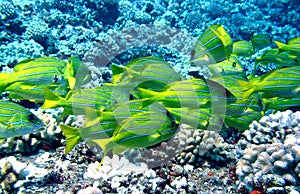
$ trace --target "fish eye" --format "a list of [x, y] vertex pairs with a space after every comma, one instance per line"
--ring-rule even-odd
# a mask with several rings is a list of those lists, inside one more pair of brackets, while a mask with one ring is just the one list
[[29, 121], [34, 122], [35, 120], [35, 116], [32, 114], [31, 113], [28, 117]]
[[131, 93], [129, 97], [130, 100], [134, 100], [135, 98]]
[[232, 67], [236, 67], [236, 62], [233, 62], [232, 65]]
[[176, 127], [176, 123], [177, 122], [173, 121], [171, 123], [171, 128], [172, 128]]
[[191, 53], [191, 55], [193, 58], [195, 54], [195, 50], [192, 50]]
[[54, 77], [54, 83], [57, 83], [58, 81], [58, 76], [56, 74]]

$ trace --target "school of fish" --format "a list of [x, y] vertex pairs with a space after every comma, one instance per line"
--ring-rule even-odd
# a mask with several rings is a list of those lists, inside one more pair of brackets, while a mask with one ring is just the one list
[[[22, 61], [15, 66], [12, 73], [1, 72], [0, 93], [7, 95], [7, 100], [0, 100], [0, 140], [11, 137], [37, 132], [44, 129], [45, 124], [26, 108], [17, 103], [24, 100], [42, 104], [41, 108], [46, 109], [64, 107], [63, 116], [74, 115], [85, 115], [85, 122], [83, 128], [77, 128], [65, 125], [60, 126], [66, 138], [66, 154], [80, 141], [85, 141], [90, 144], [99, 146], [106, 154], [111, 151], [116, 154], [128, 149], [149, 147], [171, 138], [177, 133], [179, 124], [186, 124], [191, 129], [218, 130], [225, 126], [246, 131], [253, 120], [259, 120], [267, 110], [275, 110], [295, 109], [299, 108], [300, 98], [300, 38], [294, 38], [286, 44], [276, 41], [272, 42], [269, 37], [263, 34], [254, 35], [249, 42], [244, 40], [233, 42], [223, 26], [217, 24], [208, 27], [198, 39], [191, 54], [190, 64], [196, 66], [207, 66], [209, 70], [209, 79], [199, 78], [187, 79], [174, 70], [170, 64], [157, 57], [144, 57], [133, 60], [124, 66], [111, 64], [112, 76], [112, 83], [107, 83], [96, 88], [81, 87], [91, 81], [91, 76], [88, 68], [77, 57], [71, 57], [66, 61], [51, 57], [44, 57]], [[256, 59], [252, 75], [246, 77], [240, 57], [248, 58], [261, 48], [266, 50]], [[260, 66], [266, 66], [270, 64], [276, 65], [277, 69], [260, 76], [256, 76], [254, 71]]]

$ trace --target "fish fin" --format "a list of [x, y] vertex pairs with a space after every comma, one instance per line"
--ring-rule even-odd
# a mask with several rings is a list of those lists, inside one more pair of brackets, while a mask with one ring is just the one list
[[0, 93], [4, 92], [7, 87], [11, 84], [13, 79], [12, 80], [12, 75], [14, 74], [3, 72], [1, 72], [0, 75], [1, 79], [0, 84]]
[[127, 76], [131, 79], [138, 74], [137, 73], [137, 72], [126, 66], [124, 66], [124, 67], [113, 64], [112, 63], [111, 67], [113, 75], [112, 82], [112, 83], [116, 83], [122, 81], [120, 80], [124, 77], [124, 73], [126, 75], [127, 73]]
[[149, 98], [147, 99], [143, 99], [141, 105], [142, 106], [138, 108], [142, 109], [150, 105], [154, 102], [156, 101], [154, 100], [153, 100]]
[[67, 105], [67, 101], [66, 98], [64, 98], [55, 93], [54, 93], [47, 88], [45, 88], [44, 91], [45, 101], [43, 105], [42, 104], [42, 109], [53, 108], [55, 108], [65, 106]]
[[140, 94], [141, 98], [143, 99], [152, 98], [156, 97], [159, 93], [160, 92], [156, 92], [148, 89], [141, 88], [139, 88], [137, 89]]
[[112, 77], [112, 83], [117, 83], [119, 81], [125, 70], [125, 68], [121, 66], [115, 64], [111, 64], [111, 68], [113, 76]]
[[113, 149], [113, 154], [116, 154], [117, 155], [122, 153], [127, 150], [125, 147], [121, 146], [118, 146]]
[[76, 78], [72, 76], [68, 76], [69, 89], [70, 88], [72, 91], [75, 87], [76, 83]]
[[138, 88], [139, 96], [141, 97], [142, 101], [142, 107], [140, 108], [143, 108], [151, 104], [155, 101], [158, 100], [159, 96], [159, 92], [157, 92], [150, 90], [142, 88]]
[[111, 150], [113, 149], [112, 140], [111, 138], [107, 138], [105, 139], [97, 139], [91, 140], [92, 142], [97, 144], [102, 150], [104, 153], [103, 159], [107, 153]]
[[120, 74], [124, 72], [125, 70], [125, 68], [121, 66], [115, 64], [111, 64], [111, 69], [113, 74], [115, 75], [116, 74]]
[[250, 82], [248, 81], [241, 80], [237, 80], [238, 84], [240, 85], [243, 92], [243, 96], [242, 96], [245, 101], [255, 92], [255, 88], [256, 86]]
[[60, 125], [60, 129], [61, 128], [63, 132], [66, 137], [66, 141], [65, 154], [66, 154], [72, 150], [72, 148], [80, 142], [82, 141], [82, 139], [77, 128], [65, 125]]
[[124, 67], [129, 78], [131, 79], [141, 74], [137, 72], [125, 66], [126, 67]]
[[75, 69], [72, 59], [75, 59], [71, 57], [71, 58], [68, 59], [68, 62], [66, 66], [64, 72], [65, 70], [64, 75], [65, 79], [67, 80], [69, 84], [69, 87], [72, 91], [75, 88], [76, 80], [74, 76], [75, 76], [75, 72], [74, 67]]
[[287, 45], [278, 41], [274, 41], [278, 48], [281, 49], [285, 47]]

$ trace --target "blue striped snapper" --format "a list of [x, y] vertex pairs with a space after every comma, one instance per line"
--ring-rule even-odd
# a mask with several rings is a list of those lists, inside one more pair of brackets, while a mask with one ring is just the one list
[[194, 48], [191, 54], [191, 58], [190, 61], [197, 66], [204, 65], [214, 64], [222, 61], [228, 58], [232, 51], [232, 41], [229, 35], [224, 28], [220, 25], [218, 23], [207, 28], [199, 38], [195, 44]]
[[0, 73], [3, 78], [0, 84], [0, 92], [7, 91], [9, 92], [11, 98], [41, 102], [44, 100], [43, 93], [44, 88], [48, 88], [52, 92], [56, 93], [59, 95], [65, 96], [70, 89], [74, 89], [74, 87], [79, 87], [84, 84], [88, 83], [91, 79], [88, 69], [78, 58], [74, 57], [69, 58], [68, 62], [58, 59], [50, 57], [40, 57], [42, 58], [30, 59], [22, 61], [15, 66], [13, 73]]
[[43, 129], [45, 125], [44, 124], [41, 120], [40, 120], [33, 114], [30, 111], [16, 103], [8, 101], [2, 100], [0, 100], [0, 139], [6, 139], [4, 138], [19, 136], [31, 133], [37, 132]]
[[174, 122], [172, 118], [169, 117], [167, 112], [162, 105], [155, 104], [156, 107], [149, 111], [143, 112], [138, 113], [130, 117], [123, 120], [120, 124], [115, 130], [111, 138], [103, 139], [94, 139], [90, 141], [95, 144], [101, 147], [105, 154], [111, 151], [116, 154], [120, 153], [127, 149], [139, 148], [143, 148], [155, 145], [170, 138], [176, 134], [178, 127]]
[[255, 66], [254, 70], [256, 70], [258, 65], [263, 66], [265, 66], [269, 64], [273, 64], [276, 65], [277, 68], [288, 67], [297, 65], [299, 63], [296, 55], [293, 54], [288, 51], [281, 51], [277, 48], [273, 48], [275, 49], [270, 49], [265, 51], [261, 56], [256, 58], [255, 61]]
[[62, 60], [59, 60], [55, 58], [45, 57], [40, 58], [24, 60], [17, 64], [14, 68], [14, 72], [9, 74], [5, 73], [0, 73], [0, 76], [4, 75], [4, 79], [0, 82], [0, 92], [8, 91], [11, 98], [22, 100], [26, 100], [37, 101], [39, 102], [44, 100], [43, 93], [43, 89], [48, 86], [51, 90], [59, 92], [60, 95], [67, 94], [68, 86], [62, 72], [62, 69], [66, 63]]
[[[134, 100], [126, 102], [119, 103], [114, 106], [113, 107], [101, 110], [94, 110], [97, 116], [98, 117], [91, 117], [91, 115], [86, 115], [86, 122], [82, 128], [76, 128], [64, 125], [60, 125], [60, 126], [64, 133], [66, 137], [66, 147], [65, 152], [67, 153], [78, 143], [84, 139], [88, 140], [96, 138], [97, 139], [101, 139], [110, 138], [114, 131], [123, 120], [132, 116], [138, 113], [148, 111], [148, 107], [143, 108], [145, 109], [140, 109], [141, 105], [141, 100]], [[86, 111], [82, 109], [81, 114], [87, 113]]]
[[[251, 97], [245, 98], [245, 94], [243, 88], [240, 84], [240, 82], [247, 82], [247, 79], [238, 74], [230, 74], [228, 75], [213, 77], [210, 79], [219, 83], [229, 91], [236, 97], [236, 102], [230, 102], [226, 104], [226, 111], [225, 124], [230, 127], [233, 127], [237, 129], [244, 130], [248, 129], [249, 124], [255, 119], [260, 119], [258, 114], [254, 112], [262, 112], [264, 108], [262, 102], [262, 98], [260, 93], [255, 93], [250, 96]], [[251, 120], [251, 114], [254, 117]]]
[[135, 100], [123, 103], [120, 103], [108, 110], [99, 113], [99, 117], [94, 121], [87, 121], [86, 125], [83, 128], [79, 129], [63, 125], [60, 126], [65, 134], [67, 143], [66, 148], [66, 154], [78, 143], [84, 139], [89, 143], [99, 145], [106, 154], [109, 150], [113, 150], [116, 154], [126, 149], [151, 146], [169, 138], [177, 132], [177, 126], [173, 121], [164, 107], [156, 103], [152, 104], [140, 110], [141, 104], [141, 100]]
[[268, 35], [262, 34], [255, 34], [257, 35], [253, 35], [252, 39], [251, 37], [251, 42], [254, 49], [254, 50], [258, 50], [271, 46], [271, 42], [270, 37], [266, 36]]
[[14, 71], [11, 75], [11, 80], [14, 82], [23, 82], [29, 84], [49, 85], [53, 83], [60, 83], [60, 81], [63, 81], [64, 76], [63, 74], [63, 70], [65, 67], [67, 63], [64, 61], [60, 59], [49, 57], [43, 57], [39, 58], [23, 60], [14, 67]]
[[266, 110], [271, 109], [279, 111], [281, 111], [289, 109], [299, 108], [300, 106], [300, 94], [296, 96], [291, 98], [284, 98], [280, 97], [266, 98], [263, 99], [263, 103]]
[[65, 80], [62, 73], [56, 68], [52, 67], [38, 67], [40, 68], [35, 68], [31, 69], [21, 70], [17, 72], [11, 73], [0, 73], [0, 75], [3, 79], [1, 80], [0, 87], [0, 92], [9, 91], [12, 87], [8, 87], [16, 83], [23, 84], [23, 85], [50, 86], [56, 84], [61, 85], [59, 84], [64, 84]]
[[39, 57], [41, 58], [26, 59], [20, 62], [13, 68], [14, 72], [22, 71], [31, 69], [42, 68], [49, 68], [64, 69], [67, 63], [63, 60], [58, 58], [50, 57]]
[[54, 93], [58, 95], [64, 96], [67, 94], [68, 90], [68, 86], [66, 82], [59, 84], [52, 84], [49, 86], [34, 84], [30, 84], [22, 82], [15, 82], [7, 87], [5, 91], [9, 91], [9, 95], [8, 97], [12, 99], [24, 100], [28, 100], [34, 102], [43, 102], [45, 99], [45, 89], [49, 90]]
[[[162, 91], [163, 92], [158, 92], [142, 88], [138, 88], [140, 98], [149, 100], [145, 100], [144, 104], [147, 105], [147, 103], [156, 102], [160, 102], [166, 107], [175, 108], [188, 107], [192, 108], [199, 107], [211, 107], [211, 102], [214, 101], [216, 105], [218, 102], [223, 100], [227, 102], [231, 101], [235, 101], [235, 97], [231, 93], [227, 91], [220, 85], [215, 82], [209, 80], [199, 79], [189, 79], [191, 80], [186, 80], [169, 83]], [[221, 106], [224, 104], [220, 104]]]
[[163, 82], [169, 83], [170, 82], [177, 81], [181, 79], [179, 74], [165, 61], [157, 57], [154, 57], [150, 56], [148, 57], [142, 57], [131, 61], [125, 66], [124, 67], [113, 64], [111, 66], [113, 74], [112, 80], [113, 80], [112, 84], [121, 83], [125, 83], [139, 81], [141, 82], [157, 80]]
[[240, 40], [242, 41], [237, 41], [233, 43], [232, 54], [232, 55], [248, 57], [254, 54], [254, 50], [251, 42], [246, 41], [244, 40]]
[[300, 81], [300, 66], [295, 66], [279, 69], [274, 70], [259, 77], [253, 77], [247, 81], [237, 80], [243, 89], [244, 97], [246, 100], [252, 94], [256, 92], [261, 92], [263, 98], [282, 97], [287, 98], [291, 98], [299, 95]]
[[223, 119], [225, 115], [220, 114], [216, 115], [211, 115], [211, 108], [189, 108], [185, 107], [179, 108], [171, 108], [167, 107], [168, 112], [172, 115], [176, 121], [177, 124], [185, 124], [189, 126], [189, 128], [194, 129], [199, 129], [206, 130], [209, 126], [210, 125], [215, 127], [216, 128], [220, 128], [221, 125], [222, 127], [222, 119]]
[[231, 103], [227, 103], [227, 109], [230, 108], [234, 107], [234, 106], [247, 108], [248, 107], [257, 110], [261, 111], [262, 107], [260, 106], [262, 98], [260, 94], [256, 93], [253, 94], [247, 98], [245, 98], [245, 94], [243, 90], [243, 86], [239, 84], [241, 83], [239, 82], [248, 82], [248, 80], [244, 77], [247, 77], [243, 74], [230, 74], [228, 75], [213, 77], [210, 79], [220, 84], [236, 97], [236, 101]]
[[297, 55], [299, 58], [300, 56], [300, 38], [296, 38], [289, 40], [288, 44], [283, 43], [278, 41], [274, 41], [278, 48], [282, 51], [288, 51], [292, 54]]
[[233, 116], [238, 116], [247, 111], [250, 109], [254, 111], [261, 112], [265, 107], [262, 102], [263, 99], [262, 98], [260, 93], [254, 93], [256, 94], [252, 94], [245, 102], [243, 99], [237, 101], [233, 103], [227, 104], [226, 109], [226, 115]]
[[[241, 63], [237, 57], [232, 55], [227, 59], [225, 60], [215, 64], [208, 66], [209, 72], [209, 77], [213, 77], [221, 75], [226, 76], [224, 75], [234, 74], [243, 74], [243, 68]], [[240, 75], [242, 76], [244, 75]]]
[[241, 86], [238, 81], [238, 80], [243, 81], [247, 81], [245, 74], [242, 72], [240, 73], [226, 74], [224, 75], [211, 77], [210, 80], [220, 84], [221, 85], [235, 96], [237, 100], [242, 100], [243, 98], [243, 91]]
[[49, 89], [45, 89], [44, 92], [45, 99], [42, 109], [63, 107], [64, 109], [63, 115], [68, 115], [72, 114], [79, 115], [83, 115], [93, 110], [95, 111], [99, 111], [105, 108], [112, 107], [111, 97], [113, 87], [101, 86], [100, 87], [94, 88], [80, 89], [76, 89], [71, 91], [64, 97], [55, 92], [50, 91]]
[[264, 113], [260, 112], [250, 109], [246, 110], [246, 111], [239, 115], [234, 116], [228, 115], [225, 116], [225, 124], [230, 127], [232, 127], [234, 128], [242, 131], [247, 130], [249, 129], [249, 125], [255, 120], [260, 120]]
[[122, 67], [114, 65], [112, 65], [113, 77], [113, 84], [105, 84], [114, 87], [112, 96], [116, 102], [124, 102], [130, 100], [130, 96], [136, 94], [136, 88], [145, 88], [157, 91], [159, 91], [168, 83], [176, 81], [181, 80], [180, 74], [175, 71], [168, 63], [161, 59], [157, 57], [144, 57], [130, 61], [127, 66]]
[[70, 57], [64, 69], [63, 70], [65, 79], [69, 80], [68, 81], [70, 90], [77, 89], [91, 81], [91, 76], [90, 71], [88, 68], [79, 58], [75, 57]]
[[91, 119], [93, 120], [88, 119], [85, 124], [82, 128], [77, 128], [65, 125], [60, 125], [60, 127], [66, 137], [66, 144], [65, 151], [66, 155], [69, 151], [71, 151], [73, 147], [84, 139], [85, 139], [89, 140], [94, 138], [103, 139], [111, 137], [115, 129], [118, 125], [118, 123], [114, 117], [114, 113], [112, 112], [102, 112], [101, 116]]

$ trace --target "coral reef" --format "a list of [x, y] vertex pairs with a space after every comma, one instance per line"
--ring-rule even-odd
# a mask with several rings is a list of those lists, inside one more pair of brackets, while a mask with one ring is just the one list
[[36, 57], [40, 57], [44, 55], [43, 47], [39, 44], [37, 43], [33, 40], [27, 40], [20, 42], [16, 40], [17, 41], [9, 42], [7, 45], [3, 44], [0, 45], [0, 49], [1, 63], [7, 64], [14, 63], [14, 61], [18, 60], [19, 61], [29, 58]]
[[240, 158], [237, 164], [237, 168], [236, 172], [241, 182], [239, 186], [241, 188], [246, 187], [251, 191], [252, 188], [258, 188], [268, 193], [273, 193], [273, 190], [280, 190], [284, 193], [286, 193], [294, 186], [299, 186], [300, 149], [299, 138], [300, 132], [299, 128], [300, 112], [293, 112], [289, 110], [283, 112], [279, 112], [262, 117], [259, 122], [255, 121], [250, 125], [250, 130], [244, 132], [243, 137], [238, 143], [239, 148], [237, 152]]
[[[1, 144], [0, 149], [0, 156], [9, 156], [15, 154], [27, 155], [31, 155], [35, 153], [41, 149], [46, 151], [53, 150], [63, 145], [65, 141], [62, 131], [58, 125], [62, 123], [72, 126], [81, 127], [84, 121], [83, 118], [72, 116], [67, 117], [65, 121], [60, 121], [60, 116], [62, 112], [61, 110], [51, 110], [47, 112], [43, 110], [39, 109], [36, 110], [32, 109], [31, 111], [45, 123], [47, 127], [43, 131], [39, 132], [18, 137], [8, 138], [4, 140]], [[80, 151], [83, 153], [87, 153], [87, 151]]]
[[[60, 111], [47, 112], [33, 110], [47, 125], [46, 129], [40, 133], [6, 139], [0, 148], [0, 165], [1, 169], [0, 178], [1, 184], [0, 193], [12, 193], [17, 192], [30, 193], [34, 192], [81, 193], [91, 192], [98, 193], [118, 192], [197, 193], [248, 193], [254, 189], [266, 193], [299, 193], [300, 156], [299, 127], [300, 113], [288, 111], [269, 115], [252, 124], [250, 130], [243, 133], [243, 138], [238, 142], [239, 149], [234, 153], [235, 145], [226, 142], [224, 136], [212, 131], [181, 131], [167, 146], [163, 143], [157, 149], [133, 150], [126, 152], [122, 161], [131, 167], [139, 162], [147, 163], [149, 168], [169, 159], [175, 155], [174, 150], [180, 152], [172, 163], [153, 169], [144, 170], [142, 174], [129, 173], [123, 176], [117, 174], [110, 176], [98, 170], [96, 160], [102, 157], [101, 152], [96, 155], [94, 149], [82, 143], [67, 155], [63, 157], [63, 148], [58, 147], [66, 143], [58, 125], [60, 121], [71, 126], [82, 126], [82, 118], [72, 117], [62, 121], [58, 119]], [[107, 66], [112, 62], [123, 65], [134, 58], [150, 55], [162, 57], [169, 62], [180, 73], [188, 77], [191, 67], [185, 63], [189, 58], [190, 51], [196, 39], [208, 25], [219, 23], [225, 26], [227, 31], [236, 40], [244, 39], [249, 40], [256, 32], [264, 33], [276, 40], [284, 42], [288, 39], [300, 36], [300, 27], [299, 23], [300, 11], [298, 0], [279, 0], [275, 1], [259, 0], [246, 1], [242, 0], [217, 1], [173, 0], [138, 1], [134, 0], [104, 1], [87, 0], [65, 1], [50, 0], [34, 1], [9, 0], [0, 2], [0, 55], [1, 71], [9, 71], [17, 61], [28, 58], [52, 55], [64, 58], [75, 55], [84, 59], [92, 73], [92, 82], [84, 87], [96, 87], [111, 80], [111, 72]], [[248, 59], [241, 58], [248, 73], [253, 69], [254, 55]], [[239, 162], [228, 167], [218, 169], [212, 168], [216, 164], [224, 164], [235, 159], [237, 155]], [[97, 174], [106, 175], [106, 180], [102, 182], [89, 179], [82, 180], [84, 173], [88, 179]], [[258, 70], [263, 73], [273, 69], [272, 65]], [[235, 191], [237, 176], [240, 180], [238, 190]], [[198, 68], [205, 74], [206, 68]], [[56, 153], [47, 152], [56, 148]], [[37, 156], [30, 157], [34, 152]]]
[[181, 60], [185, 62], [188, 58], [194, 43], [195, 38], [181, 30], [163, 25], [156, 24], [150, 25], [140, 24], [142, 25], [134, 25], [122, 30], [114, 29], [110, 30], [107, 32], [101, 32], [97, 38], [98, 43], [85, 54], [84, 61], [91, 62], [97, 67], [106, 66], [112, 59], [117, 58], [117, 61], [112, 61], [121, 64], [128, 62], [134, 58], [139, 57], [152, 55], [161, 57], [166, 60], [172, 60], [179, 64], [177, 68], [180, 69], [180, 64], [183, 66], [179, 59], [182, 59], [179, 57], [185, 57], [185, 60]]
[[12, 138], [8, 138], [1, 144], [0, 151], [0, 156], [8, 156], [14, 154], [19, 153], [23, 155], [31, 155], [37, 152], [39, 149], [48, 150], [54, 149], [62, 145], [64, 141], [62, 133], [58, 125], [58, 116], [62, 112], [44, 112], [40, 109], [35, 111], [33, 109], [32, 112], [37, 116], [46, 124], [46, 129], [40, 132]]
[[235, 146], [228, 143], [224, 141], [223, 137], [220, 135], [218, 131], [212, 131], [195, 130], [191, 131], [187, 131], [185, 134], [179, 135], [180, 140], [186, 143], [181, 153], [176, 156], [176, 161], [180, 164], [191, 164], [194, 166], [201, 166], [204, 161], [210, 161], [211, 164], [221, 165], [232, 160], [234, 160], [235, 156], [234, 152]]
[[[1, 21], [0, 26], [2, 30], [0, 40], [1, 43], [8, 44], [16, 40], [21, 41], [31, 38], [44, 48], [40, 50], [46, 54], [61, 55], [77, 55], [82, 56], [97, 43], [97, 39], [102, 37], [101, 33], [105, 34], [111, 29], [117, 31], [139, 25], [144, 24], [167, 26], [188, 31], [192, 36], [197, 37], [200, 35], [207, 25], [218, 23], [222, 24], [227, 27], [227, 32], [237, 39], [244, 39], [249, 40], [254, 33], [259, 32], [268, 34], [281, 42], [299, 35], [299, 9], [293, 1], [273, 3], [262, 1], [253, 2], [249, 1], [224, 1], [220, 2], [210, 1], [202, 1], [197, 2], [193, 0], [183, 1], [150, 1], [146, 0], [140, 1], [130, 1], [126, 0], [114, 1], [103, 1], [99, 2], [78, 0], [73, 2], [69, 1], [44, 0], [33, 3], [33, 1], [22, 1], [2, 2], [0, 6]], [[16, 53], [15, 49], [8, 47], [6, 52]], [[9, 61], [2, 58], [0, 63], [8, 63]], [[149, 31], [145, 33], [144, 38], [148, 37]], [[184, 39], [183, 43], [189, 43], [190, 41]], [[158, 29], [151, 32], [162, 32]], [[20, 60], [18, 56], [13, 59]]]

